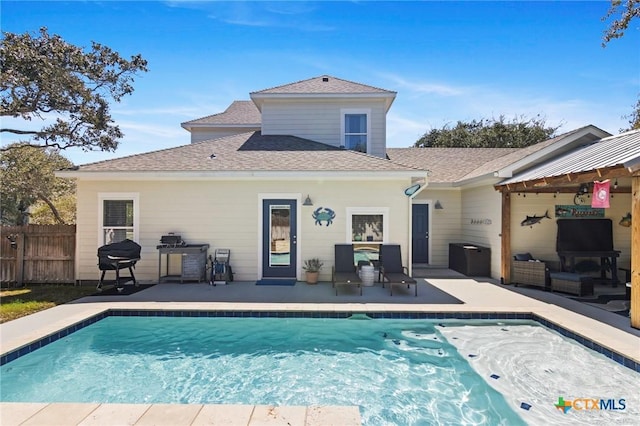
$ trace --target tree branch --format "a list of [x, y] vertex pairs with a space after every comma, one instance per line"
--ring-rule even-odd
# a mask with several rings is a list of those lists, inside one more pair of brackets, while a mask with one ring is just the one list
[[43, 194], [42, 193], [38, 193], [38, 197], [47, 204], [51, 211], [54, 216], [55, 220], [60, 224], [65, 224], [64, 220], [61, 217], [57, 209], [54, 204], [50, 201], [50, 199]]

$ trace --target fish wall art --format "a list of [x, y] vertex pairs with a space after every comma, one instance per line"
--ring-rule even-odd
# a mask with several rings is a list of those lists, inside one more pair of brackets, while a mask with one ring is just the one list
[[521, 222], [521, 226], [529, 226], [532, 228], [534, 224], [540, 223], [542, 219], [546, 218], [551, 219], [549, 215], [547, 210], [544, 215], [540, 216], [526, 216], [526, 218]]
[[619, 221], [619, 225], [625, 227], [630, 227], [632, 223], [632, 217], [631, 213], [627, 213], [627, 215], [622, 217], [623, 218]]

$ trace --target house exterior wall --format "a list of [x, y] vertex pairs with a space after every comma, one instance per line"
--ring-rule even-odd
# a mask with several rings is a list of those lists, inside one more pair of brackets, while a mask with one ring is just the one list
[[[309, 194], [315, 206], [302, 206], [300, 201], [297, 208], [301, 211], [301, 220], [298, 224], [298, 243], [301, 255], [298, 259], [298, 279], [304, 279], [301, 265], [306, 258], [319, 257], [324, 263], [319, 279], [329, 281], [334, 259], [333, 244], [348, 242], [346, 210], [350, 207], [383, 207], [388, 209], [388, 234], [385, 238], [386, 242], [402, 244], [404, 260], [408, 255], [407, 233], [411, 201], [402, 193], [409, 183], [408, 179], [377, 181], [368, 180], [354, 181], [301, 180], [273, 181], [264, 180], [258, 181], [202, 181], [127, 181], [125, 192], [121, 181], [84, 181], [79, 178], [77, 188], [77, 280], [96, 280], [100, 277], [97, 265], [97, 249], [101, 244], [99, 240], [99, 194], [124, 192], [139, 194], [139, 243], [142, 247], [141, 258], [136, 267], [136, 277], [142, 281], [156, 281], [158, 277], [158, 252], [156, 248], [162, 235], [172, 232], [180, 235], [189, 244], [210, 243], [209, 255], [217, 248], [231, 248], [230, 261], [236, 280], [255, 280], [259, 277], [260, 217], [260, 194], [297, 194], [299, 200], [304, 200]], [[335, 211], [336, 217], [330, 226], [316, 224], [312, 216], [313, 210], [326, 206]]]
[[292, 135], [339, 147], [341, 143], [341, 111], [347, 109], [370, 110], [370, 129], [369, 154], [384, 158], [386, 154], [386, 115], [384, 101], [366, 100], [361, 101], [340, 99], [333, 101], [329, 100], [267, 101], [262, 105], [262, 135]]
[[461, 205], [462, 209], [461, 220], [461, 243], [469, 243], [491, 248], [491, 276], [496, 279], [500, 277], [501, 273], [501, 194], [497, 191], [495, 191], [492, 185], [485, 185], [463, 189], [461, 197]]
[[[414, 198], [413, 203], [428, 203], [430, 207], [429, 210], [429, 266], [448, 268], [448, 255], [449, 243], [454, 242], [459, 242], [461, 239], [460, 225], [461, 221], [461, 191], [457, 189], [445, 190], [430, 190], [429, 186]], [[434, 209], [434, 203], [439, 200], [444, 209], [438, 210]]]
[[[573, 205], [574, 194], [557, 194], [555, 198], [553, 194], [527, 194], [526, 198], [514, 192], [511, 197], [511, 254], [530, 252], [535, 258], [555, 262], [554, 266], [559, 266], [559, 258], [556, 251], [556, 241], [557, 229], [555, 211], [555, 205]], [[620, 219], [630, 211], [631, 205], [631, 194], [615, 194], [610, 200], [611, 208], [605, 210], [605, 217], [612, 220], [614, 244], [614, 249], [622, 252], [617, 260], [618, 266], [627, 267], [631, 264], [631, 227], [624, 227], [619, 225]], [[539, 223], [532, 226], [521, 226], [520, 223], [528, 216], [537, 216], [544, 215], [547, 210], [552, 219], [542, 219]]]
[[214, 128], [192, 128], [191, 132], [191, 143], [201, 142], [202, 141], [220, 138], [222, 137], [240, 134], [255, 131], [259, 131], [261, 127], [256, 127], [251, 128], [245, 127], [236, 127]]

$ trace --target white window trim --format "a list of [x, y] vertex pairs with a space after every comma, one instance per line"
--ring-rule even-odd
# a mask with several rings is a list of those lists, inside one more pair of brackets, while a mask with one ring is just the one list
[[134, 241], [139, 242], [139, 193], [124, 193], [119, 192], [115, 193], [108, 192], [110, 193], [98, 193], [98, 231], [97, 229], [98, 236], [97, 241], [100, 248], [103, 244], [103, 222], [104, 210], [103, 208], [105, 200], [133, 200], [134, 219], [133, 226]]
[[[349, 244], [355, 243], [352, 240], [352, 215], [383, 215], [383, 238], [382, 242], [374, 242], [380, 244], [387, 244], [389, 240], [389, 207], [347, 207], [346, 210], [346, 243]], [[362, 242], [366, 244], [366, 241]]]
[[350, 114], [366, 114], [367, 127], [366, 131], [367, 141], [367, 153], [371, 153], [371, 109], [365, 108], [356, 109], [354, 108], [344, 108], [340, 110], [340, 146], [346, 149], [345, 132], [345, 115]]

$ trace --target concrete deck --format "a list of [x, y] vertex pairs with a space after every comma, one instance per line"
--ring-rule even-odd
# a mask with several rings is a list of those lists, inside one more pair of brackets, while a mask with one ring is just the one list
[[[129, 296], [91, 296], [0, 325], [0, 352], [4, 354], [108, 309], [203, 310], [255, 311], [370, 312], [514, 312], [533, 313], [640, 363], [640, 331], [630, 327], [628, 318], [572, 300], [566, 297], [537, 290], [500, 285], [490, 279], [471, 279], [447, 270], [416, 270], [413, 275], [427, 275], [419, 284], [418, 297], [413, 297], [413, 290], [394, 289], [393, 297], [378, 283], [373, 287], [365, 287], [362, 296], [352, 289], [340, 289], [338, 297], [328, 282], [312, 286], [299, 282], [294, 287], [260, 286], [245, 282], [213, 287], [203, 283], [183, 284], [161, 284]], [[54, 424], [124, 424], [189, 425], [210, 423], [236, 425], [288, 424], [301, 425], [337, 424], [345, 425], [360, 424], [360, 415], [357, 407], [295, 407], [135, 404], [58, 404], [0, 403], [0, 421], [1, 425]]]

